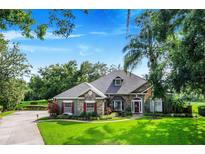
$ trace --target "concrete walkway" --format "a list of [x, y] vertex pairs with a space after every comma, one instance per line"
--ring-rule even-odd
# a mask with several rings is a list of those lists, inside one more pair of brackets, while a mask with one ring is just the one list
[[37, 113], [39, 116], [39, 118], [48, 116], [48, 112], [46, 111], [19, 111], [7, 116], [6, 116], [1, 119], [0, 120], [0, 145], [20, 144], [25, 145], [43, 145], [44, 143], [42, 138], [36, 125], [35, 121], [37, 118]]

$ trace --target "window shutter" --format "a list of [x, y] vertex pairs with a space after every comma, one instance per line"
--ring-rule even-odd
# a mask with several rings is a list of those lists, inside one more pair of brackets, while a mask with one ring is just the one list
[[72, 102], [72, 113], [74, 113], [74, 102]]
[[84, 112], [86, 112], [86, 102], [84, 102]]
[[94, 106], [94, 112], [97, 112], [97, 103], [95, 101]]
[[61, 105], [62, 109], [62, 113], [64, 113], [64, 102], [62, 102], [62, 107]]

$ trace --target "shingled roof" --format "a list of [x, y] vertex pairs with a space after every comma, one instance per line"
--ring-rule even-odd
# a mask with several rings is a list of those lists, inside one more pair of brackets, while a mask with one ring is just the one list
[[[132, 73], [128, 72], [127, 73], [123, 71], [119, 70], [115, 71], [114, 71], [105, 76], [102, 77], [92, 82], [91, 83], [91, 84], [105, 94], [129, 94], [137, 89], [143, 85], [147, 82], [146, 80]], [[119, 77], [124, 80], [123, 81], [121, 86], [115, 86], [113, 82], [113, 80], [117, 77]]]
[[[123, 71], [119, 70], [118, 71], [114, 71], [90, 83], [86, 83], [86, 82], [80, 84], [54, 97], [55, 98], [76, 98], [80, 96], [89, 90], [91, 90], [103, 98], [106, 98], [106, 94], [123, 94], [121, 95], [129, 94], [133, 92], [138, 92], [138, 89], [140, 89], [139, 92], [143, 91], [141, 90], [147, 82], [146, 80], [134, 74], [129, 72], [127, 73]], [[122, 85], [120, 86], [115, 86], [113, 80], [118, 77], [122, 78]]]
[[65, 91], [54, 97], [55, 98], [77, 98], [83, 94], [90, 90], [94, 92], [98, 95], [103, 98], [106, 98], [106, 95], [105, 95], [100, 91], [96, 88], [90, 84], [86, 82], [85, 82], [83, 83], [82, 83], [70, 89]]

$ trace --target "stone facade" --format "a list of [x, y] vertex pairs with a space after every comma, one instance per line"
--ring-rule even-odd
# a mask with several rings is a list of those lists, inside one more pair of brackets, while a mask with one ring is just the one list
[[[78, 99], [70, 100], [74, 102], [74, 114], [76, 115], [80, 115], [83, 111], [84, 113], [84, 103], [87, 99], [87, 101], [92, 101], [92, 100], [96, 102], [96, 110], [98, 115], [102, 115], [106, 114], [107, 108], [112, 108], [113, 110], [113, 100], [122, 100], [123, 103], [122, 106], [123, 111], [131, 111], [131, 103], [134, 98], [137, 98], [135, 97], [137, 96], [133, 94], [131, 95], [110, 95], [108, 99], [99, 99], [99, 98], [93, 91], [92, 93], [88, 91], [88, 92], [83, 95]], [[61, 99], [57, 100], [59, 107], [60, 113], [62, 113], [62, 104], [63, 100], [59, 100]], [[142, 99], [142, 109], [144, 109], [144, 95], [139, 95], [139, 96], [136, 97], [139, 97]], [[149, 92], [148, 94], [150, 94]]]

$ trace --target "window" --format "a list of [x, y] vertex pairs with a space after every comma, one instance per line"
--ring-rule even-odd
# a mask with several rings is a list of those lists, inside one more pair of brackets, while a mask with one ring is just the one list
[[114, 105], [114, 110], [117, 111], [122, 111], [122, 101], [120, 100], [115, 100], [113, 101]]
[[115, 86], [121, 86], [121, 79], [115, 79]]
[[74, 103], [69, 102], [71, 103], [65, 103], [64, 106], [64, 112], [67, 113], [72, 113], [72, 104]]
[[86, 112], [94, 112], [94, 105], [96, 104], [92, 103], [86, 103]]

